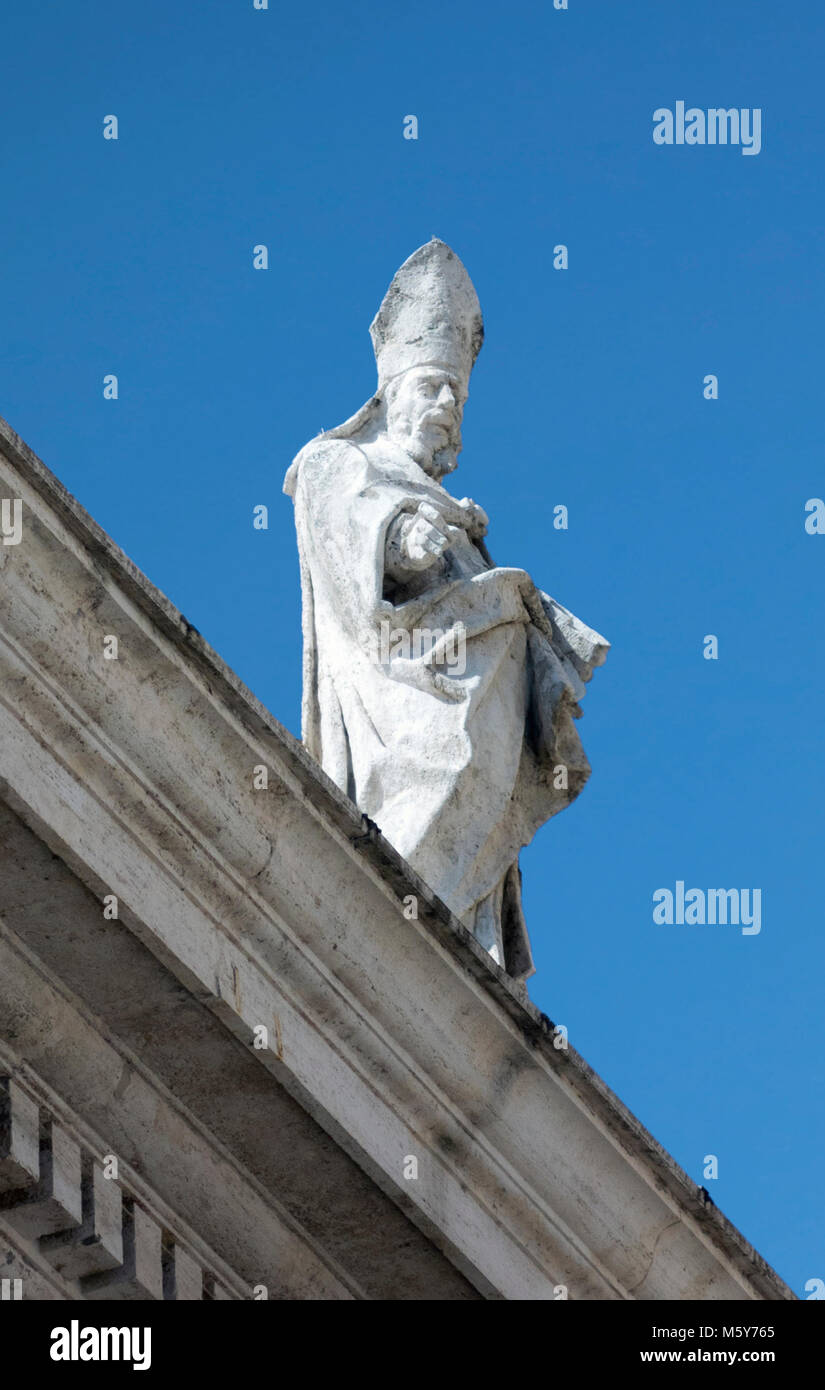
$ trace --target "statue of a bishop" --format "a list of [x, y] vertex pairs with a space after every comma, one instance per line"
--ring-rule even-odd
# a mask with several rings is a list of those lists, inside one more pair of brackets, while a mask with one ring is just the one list
[[303, 741], [312, 755], [511, 976], [524, 981], [534, 969], [522, 908], [518, 856], [541, 825], [576, 798], [591, 771], [575, 727], [585, 683], [606, 657], [608, 642], [535, 586], [526, 571], [495, 566], [484, 543], [488, 519], [478, 504], [449, 494], [442, 480], [456, 468], [470, 374], [483, 340], [479, 301], [464, 266], [445, 243], [433, 238], [398, 269], [370, 329], [379, 374], [376, 393], [349, 421], [312, 439], [294, 459], [283, 488], [294, 500], [303, 596]]

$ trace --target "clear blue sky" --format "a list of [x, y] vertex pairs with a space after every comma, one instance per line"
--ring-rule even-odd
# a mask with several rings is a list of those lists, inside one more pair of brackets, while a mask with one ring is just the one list
[[[825, 494], [823, 208], [825, 23], [820, 2], [570, 0], [567, 13], [542, 3], [280, 4], [256, 12], [250, 0], [5, 3], [3, 18], [0, 412], [288, 728], [300, 731], [299, 583], [291, 504], [280, 492], [285, 467], [308, 437], [345, 419], [374, 389], [368, 325], [398, 264], [435, 233], [463, 258], [479, 293], [488, 332], [471, 387], [456, 495], [471, 494], [492, 516], [489, 545], [498, 562], [519, 565], [614, 644], [589, 689], [580, 728], [594, 772], [578, 803], [549, 824], [523, 858], [527, 916], [539, 968], [530, 993], [601, 1075], [803, 1297], [805, 1280], [825, 1276], [823, 1229], [823, 580], [825, 537], [805, 534], [805, 500]], [[651, 894], [681, 879], [689, 886], [762, 888], [762, 933], [745, 938], [733, 927], [654, 926]], [[689, 105], [762, 108], [763, 149], [654, 146], [652, 111], [682, 99]], [[269, 504], [269, 531], [252, 530], [252, 506]], [[570, 270], [552, 270], [554, 244], [569, 245]], [[269, 245], [270, 270], [252, 270], [252, 247]], [[103, 401], [104, 374], [118, 374], [119, 401]], [[569, 506], [569, 531], [552, 529], [555, 504]], [[719, 375], [719, 400], [703, 399], [705, 374]], [[101, 138], [107, 114], [119, 116], [118, 142]], [[419, 140], [401, 138], [406, 114], [418, 115]], [[718, 635], [719, 660], [703, 659], [703, 637]], [[719, 1180], [703, 1179], [703, 1157], [718, 1155]]]

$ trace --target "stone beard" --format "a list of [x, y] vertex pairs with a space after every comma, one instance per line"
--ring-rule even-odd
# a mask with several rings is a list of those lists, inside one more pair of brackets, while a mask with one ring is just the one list
[[[495, 567], [484, 544], [488, 516], [470, 499], [455, 500], [440, 481], [457, 466], [469, 376], [484, 335], [477, 297], [463, 264], [443, 242], [434, 239], [411, 256], [396, 274], [371, 328], [379, 375], [377, 394], [346, 423], [311, 440], [294, 460], [283, 486], [294, 499], [302, 582], [304, 647], [303, 740], [311, 754], [511, 976], [524, 981], [534, 969], [522, 908], [518, 855], [540, 826], [577, 796], [591, 771], [574, 725], [586, 681], [606, 657], [607, 642], [535, 586], [524, 570]], [[452, 660], [460, 641], [462, 661]]]

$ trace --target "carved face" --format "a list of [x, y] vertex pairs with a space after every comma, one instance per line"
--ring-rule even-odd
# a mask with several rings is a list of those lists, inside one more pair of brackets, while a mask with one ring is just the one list
[[457, 378], [446, 370], [435, 366], [424, 366], [409, 370], [389, 386], [387, 392], [387, 429], [390, 436], [402, 445], [429, 474], [439, 477], [455, 468], [461, 447], [461, 422], [467, 393]]

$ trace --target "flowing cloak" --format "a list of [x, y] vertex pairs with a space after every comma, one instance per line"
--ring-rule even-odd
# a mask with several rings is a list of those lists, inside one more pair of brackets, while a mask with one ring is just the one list
[[[604, 661], [608, 645], [603, 638], [538, 589], [523, 570], [495, 567], [482, 543], [469, 539], [466, 513], [447, 491], [386, 435], [356, 440], [326, 435], [311, 441], [296, 457], [283, 486], [294, 502], [302, 582], [304, 651], [302, 737], [308, 751], [456, 915], [472, 929], [478, 906], [493, 895], [501, 921], [505, 969], [524, 980], [534, 970], [521, 904], [518, 855], [539, 827], [576, 797], [591, 771], [573, 722], [592, 669]], [[384, 575], [387, 532], [399, 513], [414, 513], [423, 500], [434, 504], [450, 526], [452, 544], [442, 559], [402, 588]]]

